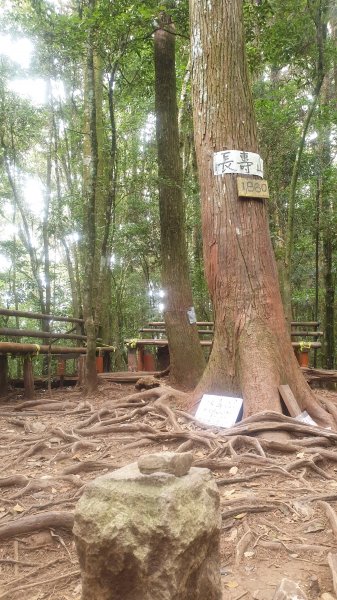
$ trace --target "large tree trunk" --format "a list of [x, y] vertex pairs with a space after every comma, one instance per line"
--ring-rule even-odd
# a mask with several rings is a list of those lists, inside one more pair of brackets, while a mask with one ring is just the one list
[[164, 317], [169, 345], [171, 366], [170, 377], [176, 383], [192, 387], [196, 384], [203, 372], [205, 361], [199, 341], [196, 324], [189, 321], [188, 311], [193, 305], [192, 294], [190, 282], [185, 234], [185, 219], [182, 189], [182, 167], [179, 149], [178, 116], [176, 93], [175, 54], [175, 40], [174, 29], [168, 14], [160, 13], [159, 26], [154, 35], [156, 113], [156, 128], [158, 153], [159, 195], [161, 233], [162, 281], [166, 295]]
[[316, 419], [330, 424], [330, 420], [323, 409], [317, 404], [296, 362], [283, 311], [275, 262], [269, 233], [266, 201], [238, 198], [236, 174], [213, 175], [213, 153], [229, 149], [258, 152], [255, 120], [245, 54], [242, 9], [242, 0], [220, 0], [216, 3], [205, 0], [191, 0], [191, 12], [194, 127], [201, 193], [205, 266], [207, 279], [214, 308], [215, 328], [214, 342], [209, 362], [196, 392], [228, 393], [243, 396], [245, 417], [262, 410], [281, 411], [278, 388], [279, 384], [289, 384], [299, 403]]

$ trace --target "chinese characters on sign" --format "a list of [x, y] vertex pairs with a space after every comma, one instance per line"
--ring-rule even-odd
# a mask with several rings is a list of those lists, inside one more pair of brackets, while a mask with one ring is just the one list
[[195, 416], [197, 420], [207, 425], [225, 428], [231, 427], [236, 423], [240, 415], [240, 412], [243, 406], [243, 400], [240, 398], [214, 395], [210, 394], [204, 394], [201, 400]]
[[237, 150], [227, 150], [220, 152], [216, 152], [213, 159], [214, 171], [214, 175], [233, 174], [256, 175], [263, 178], [263, 161], [259, 154], [255, 153]]

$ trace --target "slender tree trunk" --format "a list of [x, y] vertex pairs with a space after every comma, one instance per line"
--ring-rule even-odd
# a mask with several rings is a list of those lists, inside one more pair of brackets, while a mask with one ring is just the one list
[[[95, 201], [98, 167], [98, 156], [96, 122], [96, 107], [94, 61], [94, 41], [93, 26], [90, 26], [88, 31], [85, 88], [85, 109], [84, 113], [85, 127], [85, 137], [83, 147], [83, 186], [84, 216], [83, 237], [82, 258], [84, 270], [83, 297], [83, 305], [85, 324], [85, 329], [87, 337], [86, 374], [86, 390], [89, 394], [97, 389], [96, 359], [95, 300], [95, 263], [96, 241], [96, 222]], [[95, 6], [95, 0], [89, 0], [88, 4], [91, 15]]]
[[205, 0], [191, 0], [191, 27], [192, 35], [194, 128], [202, 203], [204, 254], [206, 274], [215, 314], [215, 331], [212, 352], [203, 377], [196, 391], [196, 395], [206, 392], [240, 395], [244, 400], [244, 412], [246, 416], [265, 410], [281, 411], [278, 388], [279, 384], [289, 384], [301, 407], [307, 409], [313, 417], [322, 422], [331, 424], [331, 419], [317, 403], [298, 366], [293, 350], [283, 311], [276, 266], [270, 239], [265, 201], [238, 198], [236, 174], [214, 175], [213, 156], [215, 152], [233, 149], [258, 153], [255, 119], [245, 54], [242, 6], [242, 0], [220, 0], [216, 3]]
[[159, 199], [161, 234], [162, 282], [165, 292], [165, 307], [164, 316], [169, 345], [171, 366], [170, 376], [175, 383], [192, 387], [197, 383], [204, 369], [205, 361], [200, 344], [196, 324], [189, 319], [188, 311], [193, 305], [190, 281], [185, 233], [185, 219], [182, 186], [182, 168], [179, 150], [178, 115], [176, 95], [175, 56], [175, 42], [174, 27], [168, 14], [160, 13], [159, 26], [154, 35], [156, 122], [157, 147], [158, 153]]
[[[115, 110], [114, 89], [116, 65], [114, 65], [109, 75], [108, 96], [110, 135], [110, 143], [109, 152], [104, 151], [104, 142], [102, 134], [98, 135], [98, 147], [100, 152], [101, 160], [104, 165], [104, 169], [101, 169], [104, 176], [104, 195], [102, 192], [102, 220], [101, 224], [102, 230], [100, 244], [100, 261], [99, 288], [100, 292], [97, 299], [97, 317], [101, 327], [101, 336], [105, 344], [112, 344], [112, 324], [113, 320], [111, 295], [112, 293], [112, 280], [110, 260], [111, 259], [114, 230], [117, 180], [117, 138], [116, 131]], [[98, 123], [98, 130], [99, 132], [100, 123]], [[101, 80], [100, 85], [104, 82]]]
[[332, 85], [331, 77], [327, 76], [324, 83], [322, 94], [322, 115], [323, 125], [319, 128], [318, 135], [318, 160], [319, 170], [318, 187], [320, 199], [319, 203], [321, 210], [321, 231], [323, 254], [324, 312], [323, 318], [325, 335], [324, 340], [324, 361], [326, 369], [334, 369], [335, 359], [335, 280], [333, 259], [336, 240], [336, 236], [334, 222], [334, 198], [335, 194], [331, 169], [333, 157], [331, 150], [331, 125], [325, 122], [325, 115], [330, 102], [334, 96], [334, 91]]
[[295, 226], [295, 215], [296, 193], [297, 187], [308, 130], [316, 109], [324, 79], [326, 71], [325, 58], [325, 46], [327, 31], [327, 22], [328, 0], [320, 0], [316, 1], [309, 0], [308, 6], [315, 24], [316, 32], [317, 57], [316, 70], [316, 80], [312, 95], [312, 99], [306, 114], [293, 168], [290, 186], [288, 208], [288, 219], [286, 235], [285, 252], [284, 288], [282, 296], [284, 300], [285, 310], [288, 320], [291, 320], [291, 288], [292, 266]]

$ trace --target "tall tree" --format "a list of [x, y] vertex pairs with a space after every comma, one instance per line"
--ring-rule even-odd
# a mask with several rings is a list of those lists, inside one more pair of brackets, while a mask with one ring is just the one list
[[308, 109], [303, 123], [303, 127], [293, 167], [289, 193], [288, 214], [288, 220], [285, 245], [285, 265], [283, 298], [286, 312], [289, 322], [291, 319], [291, 281], [293, 252], [295, 228], [295, 213], [296, 191], [307, 134], [312, 119], [318, 102], [326, 71], [326, 58], [325, 53], [326, 49], [327, 25], [327, 16], [329, 4], [329, 0], [309, 0], [307, 3], [309, 12], [315, 25], [316, 43], [316, 48], [317, 54], [316, 59], [315, 80], [311, 103]]
[[251, 199], [241, 200], [238, 196], [236, 174], [214, 175], [213, 153], [231, 149], [258, 153], [255, 119], [245, 53], [242, 8], [242, 0], [220, 0], [216, 3], [205, 0], [191, 0], [194, 130], [201, 192], [204, 253], [207, 279], [215, 314], [215, 330], [212, 352], [197, 392], [241, 394], [244, 400], [244, 414], [247, 416], [265, 409], [281, 411], [278, 388], [279, 384], [289, 384], [301, 406], [322, 423], [331, 423], [330, 418], [317, 403], [296, 362], [285, 320], [279, 288], [275, 262], [269, 232], [267, 211], [265, 201]]
[[197, 327], [192, 315], [193, 302], [190, 282], [185, 229], [185, 218], [183, 190], [182, 164], [179, 149], [178, 112], [176, 92], [175, 53], [175, 31], [170, 14], [161, 12], [158, 19], [158, 24], [154, 37], [155, 79], [156, 128], [158, 159], [158, 177], [161, 237], [162, 282], [166, 295], [164, 317], [169, 346], [171, 369], [170, 376], [174, 382], [194, 387], [202, 374], [205, 364], [205, 360], [199, 340]]
[[97, 80], [95, 76], [95, 45], [94, 12], [96, 0], [88, 0], [88, 11], [89, 23], [87, 37], [87, 48], [85, 68], [85, 84], [84, 129], [85, 133], [83, 147], [83, 196], [84, 206], [82, 259], [83, 257], [83, 309], [87, 339], [86, 372], [86, 387], [88, 392], [94, 391], [97, 386], [96, 361], [96, 331], [95, 318], [97, 295], [96, 245], [97, 241], [97, 234], [96, 223], [97, 219], [96, 208], [96, 198], [98, 187], [98, 158], [97, 119]]

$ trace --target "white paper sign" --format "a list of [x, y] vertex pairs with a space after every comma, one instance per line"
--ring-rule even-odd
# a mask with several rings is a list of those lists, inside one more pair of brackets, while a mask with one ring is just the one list
[[295, 419], [301, 422], [311, 425], [317, 426], [317, 424], [310, 416], [307, 412], [306, 410], [299, 415], [296, 416]]
[[196, 413], [195, 418], [204, 424], [214, 426], [226, 428], [231, 427], [236, 422], [243, 404], [243, 400], [240, 398], [204, 394], [201, 400]]
[[192, 305], [187, 311], [187, 314], [189, 321], [190, 324], [192, 324], [196, 323], [196, 316], [195, 309]]
[[233, 174], [237, 173], [239, 174], [256, 175], [263, 178], [263, 161], [259, 154], [255, 153], [238, 150], [227, 150], [214, 153], [213, 159], [214, 171], [214, 175]]

